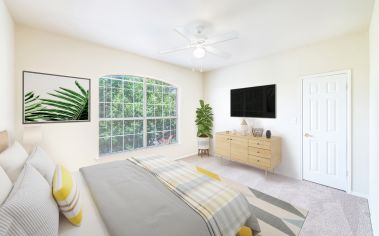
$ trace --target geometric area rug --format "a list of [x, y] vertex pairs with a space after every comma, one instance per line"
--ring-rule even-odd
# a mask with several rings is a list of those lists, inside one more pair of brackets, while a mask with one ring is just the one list
[[263, 236], [268, 235], [272, 236], [277, 235], [279, 236], [284, 235], [296, 236], [299, 234], [308, 213], [307, 211], [294, 206], [287, 202], [283, 201], [279, 199], [263, 193], [255, 189], [249, 188], [250, 193], [245, 195], [247, 199], [253, 208], [253, 211], [258, 220], [261, 231]]
[[289, 203], [254, 189], [218, 175], [200, 167], [196, 167], [197, 171], [210, 177], [215, 180], [217, 180], [228, 187], [240, 192], [246, 197], [258, 221], [261, 232], [259, 235], [266, 236], [298, 236], [308, 214], [308, 211], [297, 207]]

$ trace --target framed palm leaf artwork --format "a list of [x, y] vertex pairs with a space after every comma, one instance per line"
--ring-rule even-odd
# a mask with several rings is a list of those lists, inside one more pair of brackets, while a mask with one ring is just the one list
[[90, 79], [68, 76], [57, 75], [27, 71], [23, 71], [23, 124], [48, 123], [73, 122], [90, 122]]

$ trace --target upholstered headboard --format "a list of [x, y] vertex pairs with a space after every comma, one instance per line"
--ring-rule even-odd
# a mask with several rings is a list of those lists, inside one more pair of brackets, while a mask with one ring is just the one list
[[9, 145], [9, 141], [8, 132], [6, 131], [0, 131], [0, 152], [4, 151], [8, 146]]

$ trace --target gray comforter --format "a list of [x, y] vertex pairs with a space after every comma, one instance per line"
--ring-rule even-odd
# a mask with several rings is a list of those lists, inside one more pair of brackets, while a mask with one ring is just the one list
[[[209, 236], [211, 235], [203, 218], [182, 200], [178, 197], [154, 176], [142, 168], [128, 161], [116, 161], [114, 162], [81, 168], [80, 171], [85, 179], [105, 224], [109, 232], [112, 236], [183, 236]], [[252, 216], [248, 221], [256, 221], [255, 217]]]
[[164, 236], [209, 236], [210, 234], [204, 220], [191, 208], [174, 194], [155, 177], [139, 167], [127, 161], [118, 161], [114, 162], [82, 168], [80, 170], [89, 187], [93, 198], [99, 210], [105, 224], [109, 232], [113, 236]]

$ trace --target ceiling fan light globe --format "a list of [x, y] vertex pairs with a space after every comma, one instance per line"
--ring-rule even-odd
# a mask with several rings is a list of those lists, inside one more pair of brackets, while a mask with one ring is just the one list
[[198, 47], [193, 51], [193, 56], [196, 58], [202, 58], [204, 57], [206, 52], [204, 48]]

